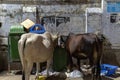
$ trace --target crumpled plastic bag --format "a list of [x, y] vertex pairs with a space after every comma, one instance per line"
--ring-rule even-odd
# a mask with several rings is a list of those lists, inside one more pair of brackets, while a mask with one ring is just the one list
[[[73, 71], [69, 73], [65, 73], [67, 77], [72, 78], [82, 78], [83, 76], [83, 74], [78, 70], [73, 70]], [[49, 75], [59, 75], [61, 73], [59, 72], [53, 72], [49, 71]], [[46, 74], [47, 76], [47, 70], [45, 70], [41, 72], [41, 75], [45, 76]]]
[[[41, 72], [41, 75], [45, 75], [43, 76], [47, 75], [47, 70], [45, 70]], [[53, 74], [50, 70], [49, 73], [49, 75], [52, 75]]]
[[79, 70], [75, 70], [70, 73], [65, 74], [68, 76], [66, 77], [74, 78], [83, 77], [83, 75]]
[[109, 72], [106, 70], [101, 70], [101, 71], [100, 75], [103, 76], [104, 76]]

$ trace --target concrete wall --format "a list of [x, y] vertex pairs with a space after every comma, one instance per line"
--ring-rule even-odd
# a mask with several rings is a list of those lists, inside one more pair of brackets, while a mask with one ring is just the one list
[[[80, 33], [84, 33], [85, 31], [85, 11], [87, 7], [97, 7], [101, 8], [101, 4], [86, 4], [68, 5], [32, 5], [14, 4], [0, 4], [0, 23], [2, 23], [2, 25], [0, 28], [0, 35], [5, 36], [5, 37], [0, 38], [3, 42], [1, 43], [5, 43], [6, 46], [7, 44], [7, 37], [9, 33], [10, 27], [13, 25], [19, 24], [23, 21], [28, 18], [35, 22], [36, 20], [36, 15], [34, 11], [34, 10], [31, 12], [27, 11], [23, 11], [23, 7], [38, 7], [40, 13], [39, 14], [40, 18], [43, 18], [45, 22], [44, 27], [45, 25], [46, 30], [50, 31], [50, 32], [54, 33], [58, 32], [63, 35], [67, 35], [69, 32]], [[98, 30], [96, 29], [102, 29], [102, 32], [105, 34], [112, 44], [112, 46], [115, 48], [109, 49], [108, 49], [104, 51], [103, 62], [106, 63], [117, 65], [120, 65], [119, 59], [120, 61], [119, 49], [120, 43], [119, 45], [120, 39], [119, 34], [119, 26], [118, 24], [114, 24], [110, 23], [110, 13], [107, 13], [106, 8], [106, 2], [104, 2], [103, 9], [103, 14], [90, 14], [89, 17], [88, 22], [91, 23], [87, 26], [91, 26], [90, 30], [91, 31], [90, 32], [95, 30], [93, 30], [91, 30], [92, 29]], [[1, 53], [4, 58], [7, 64], [7, 53], [9, 52], [3, 51], [5, 52]], [[102, 15], [102, 19], [101, 21], [101, 17]], [[2, 48], [1, 45], [0, 48]], [[6, 63], [5, 65], [7, 65]]]
[[7, 69], [8, 63], [8, 47], [6, 43], [7, 43], [7, 41], [6, 37], [0, 35], [0, 71], [5, 70]]
[[[70, 32], [79, 33], [84, 33], [85, 31], [85, 11], [87, 7], [101, 7], [101, 4], [78, 4], [76, 5], [37, 5], [38, 8], [40, 13], [39, 14], [40, 18], [44, 18], [45, 19], [45, 23], [44, 25], [46, 29], [47, 30], [53, 33], [60, 32], [60, 34], [65, 35], [66, 35]], [[120, 61], [119, 49], [120, 43], [119, 45], [120, 39], [119, 34], [120, 34], [119, 30], [119, 26], [118, 24], [114, 24], [110, 23], [110, 13], [107, 13], [106, 8], [106, 2], [104, 2], [103, 8], [102, 21], [101, 18], [101, 13], [100, 15], [92, 14], [89, 15], [90, 19], [88, 22], [91, 23], [87, 26], [91, 26], [93, 28], [99, 29], [99, 28], [103, 30], [101, 31], [105, 34], [112, 44], [112, 46], [115, 48], [109, 49], [103, 52], [105, 53], [103, 57], [103, 61], [104, 63], [108, 63], [116, 65], [120, 65], [119, 59]], [[0, 35], [5, 36], [4, 38], [7, 38], [8, 34], [9, 34], [10, 26], [14, 25], [19, 24], [23, 21], [28, 18], [35, 22], [36, 20], [36, 15], [33, 9], [33, 12], [27, 12], [23, 11], [23, 7], [36, 7], [36, 5], [32, 5], [14, 4], [0, 4], [0, 23], [2, 23], [2, 25], [0, 28]], [[1, 56], [6, 55], [7, 58], [7, 52], [4, 52]], [[3, 42], [7, 45], [7, 41]], [[101, 23], [99, 26], [98, 23]], [[102, 28], [99, 27], [101, 26]], [[2, 40], [4, 41], [3, 38]]]
[[[87, 19], [87, 28], [86, 32], [93, 32], [97, 30], [101, 31], [108, 39], [111, 43], [112, 44], [111, 49], [109, 46], [109, 50], [107, 47], [104, 51], [104, 53], [103, 57], [102, 62], [105, 63], [116, 65], [119, 65], [120, 67], [120, 61], [119, 63], [120, 59], [120, 36], [119, 38], [120, 32], [120, 24], [116, 23], [119, 22], [120, 18], [119, 16], [120, 12], [114, 13], [116, 12], [107, 12], [107, 1], [109, 1], [111, 0], [103, 0], [103, 4], [101, 8], [102, 13], [101, 11], [100, 14], [98, 10], [98, 12], [91, 10], [93, 9], [88, 10]], [[111, 22], [111, 14], [117, 14], [116, 18], [116, 22], [114, 23]], [[119, 0], [115, 0], [118, 1], [120, 2]], [[112, 1], [112, 2], [116, 2], [114, 1]]]
[[[113, 0], [115, 1], [109, 0], [103, 0], [103, 7], [102, 5], [103, 10], [103, 14], [102, 18], [103, 16], [102, 20], [103, 32], [105, 34], [112, 44], [112, 48], [107, 50], [104, 52], [104, 56], [102, 57], [104, 57], [103, 61], [104, 63], [108, 63], [116, 65], [119, 65], [120, 67], [120, 36], [119, 38], [120, 32], [120, 24], [116, 24], [116, 21], [115, 23], [111, 23], [110, 19], [112, 18], [110, 18], [111, 14], [114, 14], [110, 12], [107, 12], [107, 1], [110, 1], [115, 2], [120, 0]], [[118, 15], [116, 19], [120, 17]], [[116, 13], [119, 14], [120, 12]]]
[[[97, 3], [93, 3], [95, 4], [78, 4], [74, 5], [70, 4], [68, 5], [64, 4], [60, 5], [32, 5], [16, 4], [0, 4], [0, 22], [2, 25], [0, 27], [0, 35], [4, 36], [4, 38], [2, 37], [1, 36], [0, 40], [2, 40], [4, 44], [7, 45], [7, 37], [8, 37], [10, 28], [13, 25], [19, 24], [23, 21], [28, 18], [32, 20], [34, 22], [36, 22], [36, 15], [34, 11], [33, 7], [38, 7], [39, 13], [40, 18], [45, 18], [45, 16], [48, 21], [55, 21], [53, 22], [47, 22], [45, 19], [45, 23], [44, 25], [46, 29], [47, 30], [54, 33], [58, 32], [63, 35], [67, 35], [69, 32], [80, 33], [84, 33], [85, 31], [85, 11], [86, 7], [96, 7], [94, 6], [100, 7], [101, 5]], [[4, 68], [6, 67], [7, 69], [8, 57], [8, 52], [5, 52], [8, 51], [7, 48], [9, 46], [5, 46], [7, 47], [4, 49], [6, 50], [2, 52], [1, 52], [0, 56], [2, 57], [0, 61], [4, 61]], [[28, 10], [27, 8], [27, 11], [23, 10], [23, 6], [24, 8], [31, 7], [32, 7], [32, 10]], [[2, 51], [2, 47], [0, 44], [0, 51]], [[55, 18], [51, 20], [52, 17], [54, 17]]]
[[[92, 11], [93, 12], [89, 12], [89, 9], [86, 10], [88, 10], [86, 14], [87, 14], [86, 19], [87, 19], [86, 24], [86, 32], [92, 33], [90, 32], [95, 33], [97, 31], [101, 31], [99, 32], [103, 33], [102, 20], [102, 13], [100, 12], [101, 13], [98, 12], [96, 13]], [[101, 12], [101, 9], [99, 8], [95, 8], [97, 9], [100, 9]], [[92, 8], [92, 9], [96, 9], [94, 8]]]
[[[117, 20], [115, 23], [113, 23], [110, 21], [111, 17], [110, 18], [111, 14], [118, 14], [119, 16], [120, 12], [114, 13], [116, 12], [107, 12], [107, 1], [111, 1], [109, 0], [104, 0], [104, 1], [103, 8], [104, 6], [103, 11], [103, 20], [102, 24], [104, 24], [101, 26], [105, 26], [103, 28], [104, 35], [105, 33], [106, 35], [109, 39], [112, 44], [113, 48], [116, 48], [114, 49], [118, 48], [119, 50], [120, 46], [120, 36], [119, 38], [120, 32], [120, 26], [119, 28], [120, 24], [117, 24]], [[116, 19], [120, 17], [118, 16], [116, 16]], [[119, 0], [115, 0], [118, 1], [120, 2]], [[115, 2], [114, 0], [113, 2]], [[119, 22], [119, 19], [118, 20]]]
[[[100, 4], [84, 4], [80, 5], [78, 4], [76, 5], [41, 5], [39, 6], [37, 5], [39, 7], [40, 17], [49, 16], [55, 16], [55, 17], [57, 16], [70, 17], [70, 19], [69, 23], [65, 23], [65, 26], [69, 26], [71, 28], [69, 29], [73, 28], [72, 31], [73, 30], [75, 32], [84, 32], [85, 30], [84, 31], [85, 21], [85, 15], [84, 15], [86, 7], [90, 7], [99, 6], [100, 8]], [[9, 34], [10, 26], [13, 25], [21, 23], [23, 21], [28, 18], [35, 22], [35, 12], [23, 12], [23, 7], [34, 6], [32, 7], [37, 6], [35, 5], [30, 5], [14, 4], [0, 4], [0, 22], [2, 23], [2, 27], [0, 29], [0, 34], [5, 35], [3, 36], [7, 36]], [[74, 29], [73, 27], [73, 26], [75, 27]], [[56, 29], [56, 26], [55, 27]]]
[[[45, 25], [44, 25], [46, 29], [47, 30], [53, 33], [60, 32], [60, 34], [65, 35], [66, 35], [70, 32], [79, 33], [84, 33], [85, 31], [85, 11], [86, 7], [96, 7], [94, 6], [100, 7], [100, 4], [78, 4], [76, 5], [41, 5], [39, 6], [38, 4], [37, 6], [39, 10], [40, 14], [38, 15], [41, 17], [47, 17], [47, 22], [45, 19]], [[35, 7], [36, 5], [31, 5], [15, 4], [0, 4], [0, 21], [2, 24], [2, 26], [0, 28], [0, 34], [6, 37], [6, 39], [9, 33], [10, 27], [13, 25], [19, 24], [23, 21], [28, 18], [35, 22], [36, 21], [36, 17], [34, 16], [36, 16], [35, 12], [30, 10], [30, 12], [28, 11], [23, 11], [23, 6], [24, 8], [29, 7]], [[2, 57], [0, 61], [4, 61], [4, 63], [7, 63], [7, 59], [8, 55], [6, 54], [9, 52], [1, 52], [0, 56]], [[6, 65], [8, 64], [4, 64], [3, 66], [2, 64], [2, 70]], [[66, 18], [70, 18], [65, 22], [65, 21], [64, 17]], [[13, 70], [14, 69], [15, 69], [17, 65], [13, 64], [14, 66]], [[57, 22], [58, 20], [60, 23], [59, 25]], [[51, 20], [52, 17], [54, 17], [55, 18]], [[4, 41], [3, 39], [2, 37], [2, 41]], [[8, 41], [4, 42], [4, 43], [8, 43], [6, 42]], [[1, 49], [0, 49], [1, 51], [3, 50]], [[53, 21], [55, 22], [50, 22]]]

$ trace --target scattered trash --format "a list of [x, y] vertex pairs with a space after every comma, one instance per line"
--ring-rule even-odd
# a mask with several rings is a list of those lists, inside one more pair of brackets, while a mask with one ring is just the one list
[[116, 73], [116, 71], [118, 67], [119, 66], [116, 66], [108, 64], [102, 64], [101, 67], [101, 75], [110, 76]]
[[[46, 76], [47, 74], [47, 70], [45, 70], [41, 72], [41, 75]], [[53, 74], [50, 70], [49, 73], [49, 75], [52, 75]]]
[[40, 74], [42, 75], [40, 75], [35, 79], [38, 80], [66, 80], [67, 77], [65, 73], [63, 72], [52, 72], [54, 73], [50, 72], [49, 71], [49, 76], [47, 78], [46, 74], [46, 70], [45, 70]]
[[117, 68], [116, 73], [119, 74], [120, 74], [120, 68]]
[[66, 80], [67, 77], [64, 72], [60, 72], [56, 74], [54, 74], [52, 75], [47, 77], [46, 80]]
[[99, 75], [104, 76], [109, 72], [107, 70], [101, 70], [101, 74]]
[[75, 70], [70, 73], [66, 73], [67, 77], [74, 78], [83, 77], [83, 75], [79, 70]]
[[20, 24], [22, 25], [27, 29], [28, 29], [35, 24], [34, 22], [29, 19], [27, 19]]
[[40, 76], [35, 80], [46, 80], [46, 76]]
[[44, 26], [43, 26], [40, 24], [36, 24], [34, 25], [29, 28], [29, 32], [33, 33], [42, 34], [45, 32]]
[[92, 74], [92, 67], [91, 69], [89, 65], [85, 66], [87, 65], [83, 65], [81, 68], [82, 72], [83, 70], [84, 75], [87, 75]]

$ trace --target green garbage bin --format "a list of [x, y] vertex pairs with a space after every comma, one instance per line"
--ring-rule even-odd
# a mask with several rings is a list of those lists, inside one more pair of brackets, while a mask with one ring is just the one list
[[53, 70], [58, 71], [64, 71], [66, 69], [67, 61], [67, 54], [65, 49], [60, 47], [56, 47], [53, 54]]
[[18, 49], [18, 40], [19, 40], [21, 35], [24, 33], [24, 29], [23, 26], [19, 25], [13, 25], [15, 26], [11, 26], [8, 38], [9, 52], [9, 60], [14, 61], [20, 61]]

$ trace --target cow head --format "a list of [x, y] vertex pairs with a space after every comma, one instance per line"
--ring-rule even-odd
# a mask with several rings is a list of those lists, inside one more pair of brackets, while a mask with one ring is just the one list
[[112, 45], [107, 37], [103, 34], [99, 32], [96, 32], [96, 34], [100, 41], [103, 42], [103, 46], [107, 48], [111, 48]]
[[58, 45], [58, 41], [60, 36], [59, 33], [55, 33], [57, 34], [52, 34], [52, 39], [54, 46], [57, 46]]
[[63, 48], [65, 48], [65, 43], [68, 37], [69, 36], [62, 35], [59, 37], [58, 44], [59, 46]]
[[112, 45], [108, 38], [103, 34], [101, 34], [101, 36], [103, 43], [104, 48], [111, 48]]

